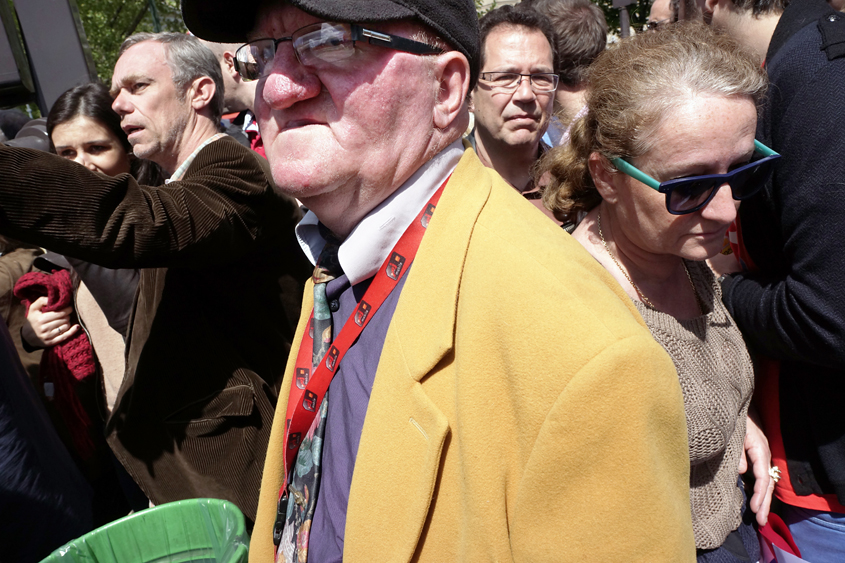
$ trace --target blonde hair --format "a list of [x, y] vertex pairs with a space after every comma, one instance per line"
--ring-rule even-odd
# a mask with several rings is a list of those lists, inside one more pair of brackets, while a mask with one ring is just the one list
[[654, 135], [667, 115], [693, 97], [700, 95], [714, 95], [728, 97], [750, 97], [759, 107], [768, 86], [766, 74], [752, 54], [731, 38], [697, 22], [682, 22], [668, 26], [656, 33], [644, 33], [625, 40], [601, 54], [588, 71], [587, 113], [571, 125], [569, 143], [548, 152], [536, 167], [536, 178], [544, 177], [543, 203], [561, 221], [572, 219], [579, 212], [586, 212], [600, 203], [601, 199], [588, 168], [588, 159], [594, 151], [605, 157], [608, 168], [613, 158], [635, 158], [649, 151], [655, 140]]

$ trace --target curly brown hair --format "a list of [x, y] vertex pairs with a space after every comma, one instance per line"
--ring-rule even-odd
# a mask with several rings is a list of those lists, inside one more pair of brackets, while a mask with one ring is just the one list
[[609, 169], [613, 158], [635, 158], [647, 152], [655, 141], [654, 133], [660, 128], [664, 117], [695, 95], [715, 95], [729, 97], [749, 97], [760, 107], [768, 85], [766, 74], [752, 54], [733, 39], [698, 22], [683, 22], [667, 27], [658, 33], [644, 33], [625, 40], [601, 54], [588, 71], [587, 114], [572, 124], [569, 143], [547, 152], [536, 168], [536, 178], [543, 177], [545, 206], [561, 221], [573, 220], [578, 212], [587, 212], [600, 203], [601, 199], [588, 169], [588, 159], [593, 152], [600, 153]]

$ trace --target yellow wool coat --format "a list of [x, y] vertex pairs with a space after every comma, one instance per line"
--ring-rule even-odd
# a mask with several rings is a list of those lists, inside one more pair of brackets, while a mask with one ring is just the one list
[[[350, 491], [345, 533], [345, 562], [514, 562], [569, 561], [676, 563], [696, 560], [689, 505], [689, 458], [682, 396], [673, 363], [652, 337], [624, 291], [582, 247], [481, 163], [472, 150], [467, 150], [448, 184], [422, 242], [388, 330], [365, 419]], [[295, 355], [291, 354], [268, 450], [250, 556], [250, 562], [273, 562], [272, 530], [282, 475], [282, 447], [285, 410]], [[308, 285], [295, 345], [297, 349], [313, 303]]]

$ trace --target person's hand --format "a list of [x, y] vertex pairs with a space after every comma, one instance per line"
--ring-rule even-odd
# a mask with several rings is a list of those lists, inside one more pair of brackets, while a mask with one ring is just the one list
[[720, 275], [734, 273], [742, 271], [742, 268], [734, 253], [726, 254], [719, 253], [707, 260], [708, 265], [717, 277], [722, 276]]
[[769, 473], [771, 465], [771, 454], [767, 439], [755, 419], [755, 415], [749, 411], [746, 426], [746, 433], [744, 443], [744, 455], [740, 456], [739, 473], [743, 475], [748, 469], [748, 458], [752, 465], [752, 469], [755, 479], [754, 491], [749, 506], [756, 515], [757, 522], [761, 526], [765, 525], [767, 521], [775, 484]]
[[67, 340], [79, 330], [79, 324], [71, 325], [70, 318], [72, 306], [59, 311], [49, 312], [42, 312], [42, 308], [47, 305], [48, 301], [46, 297], [40, 297], [31, 304], [27, 317], [22, 326], [21, 332], [22, 336], [31, 347], [38, 348], [52, 347]]

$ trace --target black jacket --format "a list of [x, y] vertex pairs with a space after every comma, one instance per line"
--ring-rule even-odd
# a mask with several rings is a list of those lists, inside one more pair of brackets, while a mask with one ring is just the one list
[[780, 386], [781, 429], [793, 486], [797, 495], [836, 493], [841, 504], [845, 502], [845, 333], [845, 291], [841, 290], [845, 267], [845, 115], [842, 98], [845, 87], [845, 15], [833, 11], [824, 0], [793, 1], [781, 17], [770, 44], [766, 66], [772, 85], [758, 128], [758, 139], [784, 155], [763, 195], [744, 201], [739, 211], [745, 245], [760, 272], [732, 277], [724, 286], [723, 299], [753, 351], [781, 361]]

